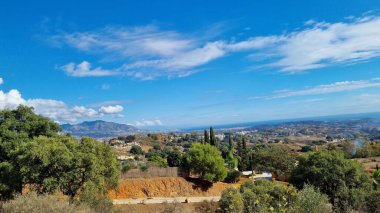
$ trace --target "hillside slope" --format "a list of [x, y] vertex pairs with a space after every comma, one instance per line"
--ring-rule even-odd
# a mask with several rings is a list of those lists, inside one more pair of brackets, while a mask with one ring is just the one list
[[222, 192], [229, 184], [219, 182], [211, 185], [204, 184], [194, 179], [187, 179], [179, 177], [167, 177], [163, 178], [137, 179], [130, 179], [122, 180], [118, 191], [110, 191], [109, 194], [111, 199], [123, 199], [136, 198], [159, 197], [181, 197], [187, 196], [191, 197], [198, 196], [220, 196]]

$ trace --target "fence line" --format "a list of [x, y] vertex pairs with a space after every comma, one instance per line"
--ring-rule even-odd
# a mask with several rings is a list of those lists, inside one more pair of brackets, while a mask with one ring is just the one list
[[132, 169], [121, 175], [121, 178], [124, 179], [145, 178], [164, 177], [188, 177], [189, 175], [187, 171], [178, 167], [168, 167], [164, 168], [160, 167], [149, 167], [147, 170], [143, 171], [139, 169]]

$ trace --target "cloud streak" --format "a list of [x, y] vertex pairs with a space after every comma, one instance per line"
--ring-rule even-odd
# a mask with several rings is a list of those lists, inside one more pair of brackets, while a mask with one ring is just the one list
[[61, 67], [69, 76], [80, 77], [122, 75], [144, 80], [150, 80], [162, 77], [172, 78], [189, 76], [200, 71], [204, 65], [223, 57], [227, 57], [235, 53], [244, 53], [245, 57], [255, 59], [255, 67], [260, 68], [273, 68], [288, 73], [296, 73], [328, 66], [357, 63], [372, 59], [380, 56], [380, 16], [366, 16], [348, 21], [333, 23], [309, 21], [303, 29], [277, 35], [250, 37], [244, 40], [221, 40], [216, 39], [209, 41], [172, 31], [161, 30], [155, 26], [147, 26], [130, 28], [122, 27], [108, 27], [95, 31], [67, 33], [53, 36], [49, 39], [56, 44], [67, 45], [87, 53], [100, 55], [103, 60], [115, 60], [122, 64], [118, 68], [109, 70], [99, 67], [92, 69], [90, 63], [84, 60], [81, 64], [70, 63]]
[[319, 85], [298, 90], [283, 90], [275, 92], [273, 95], [258, 97], [254, 97], [250, 99], [276, 99], [292, 97], [303, 96], [316, 95], [334, 93], [363, 89], [368, 88], [380, 88], [380, 79], [372, 79], [370, 80], [348, 81], [337, 82], [329, 84]]
[[100, 67], [94, 68], [96, 69], [91, 69], [91, 65], [88, 61], [83, 61], [82, 63], [76, 64], [72, 62], [63, 66], [59, 67], [59, 69], [63, 70], [68, 76], [79, 77], [98, 77], [107, 76], [120, 75], [120, 73], [116, 70], [105, 70]]
[[163, 125], [161, 121], [162, 120], [157, 119], [149, 120], [141, 119], [143, 120], [135, 121], [135, 126], [161, 126]]

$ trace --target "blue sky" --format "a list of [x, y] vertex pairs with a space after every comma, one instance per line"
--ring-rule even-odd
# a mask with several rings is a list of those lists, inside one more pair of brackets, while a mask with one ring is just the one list
[[379, 111], [380, 103], [380, 4], [379, 0], [319, 1], [296, 0], [292, 1], [196, 1], [177, 1], [173, 0], [153, 1], [65, 1], [60, 3], [43, 1], [13, 1], [0, 1], [0, 109], [13, 108], [20, 104], [31, 106], [39, 113], [61, 123], [100, 119], [136, 125], [141, 128], [169, 128], [269, 120]]

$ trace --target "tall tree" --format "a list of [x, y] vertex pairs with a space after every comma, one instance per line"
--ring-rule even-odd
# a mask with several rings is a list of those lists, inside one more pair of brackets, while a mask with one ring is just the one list
[[237, 154], [240, 158], [242, 155], [243, 149], [242, 148], [242, 144], [240, 140], [238, 140], [237, 143]]
[[22, 145], [31, 142], [34, 137], [43, 136], [56, 136], [61, 129], [58, 124], [44, 117], [35, 114], [32, 107], [20, 106], [17, 109], [9, 110], [8, 109], [0, 111], [0, 200], [3, 199], [10, 198], [14, 192], [20, 192], [22, 189], [22, 181], [20, 175], [20, 171], [18, 166], [15, 162], [18, 156], [13, 153]]
[[217, 144], [215, 135], [213, 127], [210, 127], [210, 144], [214, 146], [218, 145]]
[[199, 174], [202, 179], [212, 182], [223, 181], [227, 175], [227, 170], [224, 165], [225, 162], [221, 155], [220, 151], [214, 146], [207, 144], [194, 143], [191, 147], [187, 153], [185, 157], [185, 163], [189, 170], [194, 173]]
[[250, 165], [248, 151], [245, 138], [244, 139], [244, 135], [242, 138], [241, 151], [240, 149], [239, 159], [240, 159], [238, 164], [239, 166], [239, 170], [243, 171], [249, 169]]
[[242, 145], [243, 153], [247, 151], [247, 147], [245, 139], [245, 138], [243, 135], [242, 141]]
[[233, 150], [233, 143], [232, 138], [230, 133], [229, 138], [229, 142], [228, 140], [229, 144], [229, 150]]
[[32, 108], [21, 106], [14, 110], [6, 110], [0, 111], [0, 200], [11, 198], [15, 194], [21, 193], [25, 187], [32, 189], [39, 193], [49, 193], [58, 190], [72, 198], [79, 196], [81, 201], [84, 201], [92, 206], [99, 203], [99, 199], [107, 197], [107, 189], [117, 187], [120, 176], [120, 169], [113, 149], [109, 146], [90, 138], [82, 138], [79, 142], [76, 138], [65, 135], [59, 135], [60, 128], [58, 124], [46, 118], [35, 114]]
[[208, 143], [209, 145], [210, 141], [210, 137], [207, 130], [204, 130], [204, 143]]

